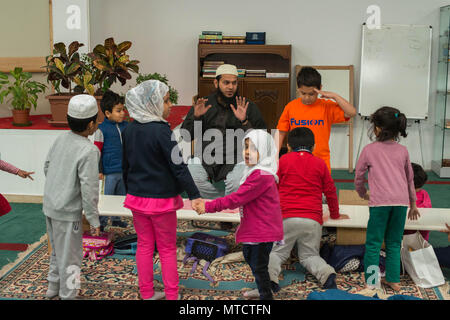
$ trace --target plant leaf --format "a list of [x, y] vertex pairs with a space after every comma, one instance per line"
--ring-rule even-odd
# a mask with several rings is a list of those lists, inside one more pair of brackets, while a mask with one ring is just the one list
[[105, 48], [108, 49], [112, 49], [115, 44], [114, 40], [112, 37], [110, 38], [105, 39], [104, 44]]
[[66, 73], [68, 75], [70, 75], [77, 71], [81, 66], [81, 65], [75, 62], [73, 63], [67, 68]]
[[73, 41], [69, 46], [69, 50], [68, 55], [69, 59], [80, 47], [84, 46], [84, 44], [77, 41]]
[[94, 48], [93, 52], [95, 55], [106, 56], [106, 50], [104, 46], [100, 44], [98, 45]]
[[126, 51], [132, 46], [132, 42], [128, 41], [125, 41], [121, 43], [117, 46], [119, 52], [122, 53]]
[[62, 61], [58, 58], [54, 58], [56, 59], [54, 60], [57, 68], [60, 70], [63, 75], [65, 75], [64, 65]]

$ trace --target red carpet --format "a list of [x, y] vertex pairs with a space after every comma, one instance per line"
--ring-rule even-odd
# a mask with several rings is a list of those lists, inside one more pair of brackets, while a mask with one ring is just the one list
[[[12, 125], [12, 117], [0, 118], [0, 129], [4, 129], [43, 130], [68, 130], [68, 127], [56, 127], [49, 124], [47, 122], [53, 118], [49, 113], [45, 115], [33, 115], [29, 118], [31, 118], [32, 125], [27, 127], [17, 127]], [[171, 113], [168, 119], [172, 129], [173, 129], [183, 122], [183, 119], [188, 112], [191, 106], [175, 106], [171, 108]]]

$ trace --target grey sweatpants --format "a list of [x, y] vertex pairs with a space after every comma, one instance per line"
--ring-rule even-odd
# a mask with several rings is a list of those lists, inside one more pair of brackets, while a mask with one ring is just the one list
[[333, 267], [329, 265], [321, 258], [319, 253], [320, 249], [320, 242], [322, 234], [322, 226], [317, 222], [311, 219], [303, 218], [288, 218], [283, 220], [284, 239], [285, 245], [275, 245], [270, 253], [268, 270], [272, 282], [279, 283], [278, 277], [281, 271], [282, 264], [289, 258], [292, 249], [297, 243], [299, 261], [310, 273], [316, 277], [322, 286], [331, 274], [336, 273]]
[[73, 222], [57, 220], [47, 217], [46, 218], [47, 232], [52, 248], [50, 259], [49, 271], [47, 279], [49, 282], [49, 289], [59, 292], [60, 299], [75, 299], [80, 288], [80, 276], [82, 260], [82, 235], [83, 233], [81, 221]]

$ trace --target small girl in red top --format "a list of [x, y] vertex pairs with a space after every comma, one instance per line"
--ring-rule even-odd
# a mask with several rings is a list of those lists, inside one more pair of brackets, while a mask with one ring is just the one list
[[271, 282], [268, 271], [269, 256], [274, 242], [281, 241], [283, 237], [283, 229], [281, 211], [277, 186], [278, 178], [276, 174], [277, 170], [277, 149], [272, 137], [263, 129], [249, 131], [243, 140], [244, 148], [243, 154], [246, 166], [238, 190], [230, 195], [207, 202], [203, 202], [195, 208], [200, 215], [206, 212], [217, 212], [227, 209], [240, 208], [241, 221], [236, 234], [236, 243], [242, 242], [244, 258], [249, 265], [255, 278], [261, 301], [273, 299]]
[[[415, 163], [411, 163], [414, 175], [414, 184], [417, 198], [416, 203], [418, 208], [432, 208], [431, 200], [427, 192], [423, 189], [421, 189], [426, 182], [428, 178], [426, 173], [423, 168], [419, 165]], [[429, 235], [430, 231], [424, 230], [419, 231], [424, 239], [428, 241], [429, 239]], [[418, 232], [415, 230], [405, 230], [404, 235], [408, 234], [412, 234]]]
[[[34, 174], [34, 172], [29, 172], [19, 169], [12, 165], [4, 161], [0, 160], [0, 170], [14, 174], [19, 176], [23, 178], [29, 178], [32, 180], [31, 174]], [[0, 193], [0, 216], [4, 215], [10, 212], [11, 208], [7, 200]]]

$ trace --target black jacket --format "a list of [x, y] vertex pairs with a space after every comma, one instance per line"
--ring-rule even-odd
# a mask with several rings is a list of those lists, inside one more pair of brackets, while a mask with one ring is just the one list
[[[192, 106], [183, 123], [181, 128], [189, 131], [191, 139], [194, 140], [194, 122], [201, 121], [202, 133], [201, 155], [200, 152], [200, 145], [195, 144], [195, 156], [202, 159], [202, 164], [208, 174], [209, 178], [215, 181], [220, 181], [225, 179], [227, 175], [234, 167], [236, 163], [242, 161], [242, 141], [237, 141], [238, 139], [234, 137], [234, 148], [231, 146], [226, 147], [226, 129], [241, 129], [245, 132], [250, 129], [266, 129], [267, 127], [257, 106], [253, 102], [249, 101], [247, 112], [248, 123], [244, 126], [241, 123], [235, 116], [230, 106], [219, 102], [217, 96], [217, 92], [207, 97], [208, 100], [204, 106], [213, 105], [203, 116], [198, 119], [194, 119], [194, 109]], [[223, 155], [218, 157], [222, 159], [221, 163], [214, 163], [210, 164], [205, 162], [204, 152], [206, 147], [214, 142], [209, 140], [203, 139], [205, 131], [209, 129], [217, 129], [223, 134]], [[229, 158], [231, 152], [234, 159], [233, 161], [227, 160], [227, 152]], [[211, 150], [212, 144], [207, 153]], [[186, 140], [185, 136], [182, 138]]]
[[[171, 140], [172, 132], [168, 124], [164, 122], [159, 122], [141, 123], [134, 121], [127, 126], [122, 135], [123, 141], [123, 177], [127, 192], [128, 193], [135, 196], [153, 198], [170, 198], [186, 191], [190, 200], [200, 198], [199, 192], [188, 170], [187, 166], [182, 160], [180, 152], [176, 141]], [[172, 162], [172, 155], [181, 160], [179, 164]]]

